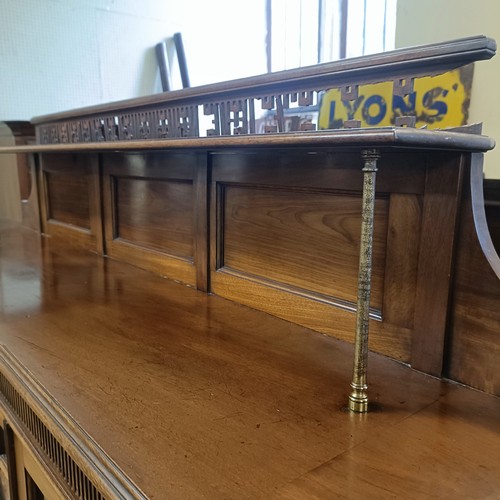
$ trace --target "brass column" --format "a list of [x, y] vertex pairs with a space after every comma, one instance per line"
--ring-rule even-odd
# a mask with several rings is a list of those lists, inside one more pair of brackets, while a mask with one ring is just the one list
[[362, 413], [368, 411], [367, 378], [368, 344], [369, 322], [369, 312], [371, 285], [372, 255], [375, 196], [375, 186], [377, 167], [377, 161], [380, 156], [378, 150], [372, 149], [362, 150], [361, 156], [364, 161], [363, 175], [364, 175], [363, 185], [362, 216], [358, 284], [358, 291], [354, 355], [353, 378], [351, 383], [352, 391], [349, 396], [348, 407], [351, 411]]

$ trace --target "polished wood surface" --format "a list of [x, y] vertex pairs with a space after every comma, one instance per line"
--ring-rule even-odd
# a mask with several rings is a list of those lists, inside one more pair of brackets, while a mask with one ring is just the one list
[[92, 154], [88, 155], [78, 155], [64, 154], [62, 155], [46, 155], [40, 159], [40, 167], [38, 171], [38, 183], [40, 195], [40, 205], [41, 227], [42, 232], [60, 241], [71, 241], [74, 245], [94, 251], [103, 252], [103, 230], [101, 198], [101, 181], [97, 156]]
[[460, 216], [460, 236], [458, 244], [454, 281], [454, 299], [452, 305], [447, 374], [454, 379], [493, 394], [500, 395], [500, 374], [498, 368], [498, 361], [500, 354], [499, 332], [500, 324], [499, 298], [500, 294], [500, 266], [498, 256], [489, 232], [485, 212], [482, 181], [482, 157], [473, 156], [467, 170], [467, 181], [464, 187], [462, 208]]
[[[362, 160], [359, 152], [302, 149], [292, 152], [288, 150], [270, 151], [251, 150], [238, 152], [213, 153], [212, 157], [211, 260], [211, 290], [219, 295], [344, 340], [352, 341], [356, 303], [361, 211]], [[371, 340], [371, 349], [409, 363], [414, 323], [416, 277], [421, 236], [422, 196], [425, 191], [427, 156], [417, 151], [410, 155], [391, 151], [383, 154], [379, 162], [374, 231]]]
[[284, 134], [243, 135], [157, 140], [153, 141], [143, 140], [133, 140], [117, 142], [41, 144], [22, 146], [8, 146], [0, 148], [0, 153], [51, 153], [74, 152], [83, 153], [103, 151], [171, 150], [184, 149], [218, 150], [224, 148], [271, 147], [336, 146], [342, 147], [359, 146], [388, 147], [392, 146], [404, 148], [449, 150], [464, 151], [487, 151], [495, 147], [495, 141], [489, 137], [462, 133], [449, 130], [418, 130], [401, 127], [386, 127], [373, 129], [346, 129], [330, 131], [305, 132], [292, 132]]
[[374, 401], [373, 411], [364, 416], [344, 412], [351, 373], [352, 346], [287, 322], [172, 282], [132, 266], [76, 249], [65, 249], [32, 232], [6, 227], [0, 234], [1, 340], [150, 498], [321, 498], [400, 497], [405, 491], [408, 498], [491, 498], [500, 490], [498, 432], [499, 399], [421, 374], [380, 355], [370, 354], [370, 384]]
[[[345, 103], [356, 104], [359, 84], [390, 81], [393, 95], [404, 98], [412, 93], [415, 78], [432, 75], [495, 55], [496, 42], [481, 36], [334, 63], [36, 118], [37, 145], [0, 148], [0, 153], [36, 154], [43, 237], [9, 225], [0, 230], [0, 384], [2, 413], [57, 489], [56, 475], [64, 476], [64, 486], [82, 498], [143, 498], [143, 493], [117, 472], [115, 462], [149, 498], [194, 498], [469, 497], [487, 497], [499, 491], [498, 400], [427, 375], [449, 376], [498, 395], [499, 385], [494, 363], [498, 353], [500, 260], [488, 232], [481, 189], [482, 156], [495, 142], [474, 130], [446, 131], [411, 130], [414, 116], [398, 116], [394, 127], [360, 130], [353, 119], [338, 124], [345, 130], [314, 132], [315, 122], [285, 119], [285, 109], [316, 107], [324, 90], [338, 88]], [[353, 341], [356, 308], [365, 312], [361, 329], [367, 335], [370, 321], [370, 349], [410, 364], [428, 375], [372, 353], [369, 358], [370, 413], [362, 415], [346, 411], [353, 348], [332, 338]], [[363, 391], [367, 360], [355, 357], [354, 371]], [[358, 244], [361, 225], [363, 242], [371, 240], [373, 205], [375, 210], [374, 246]], [[374, 163], [363, 161], [380, 157], [376, 194]], [[263, 110], [270, 118], [263, 128], [256, 118]], [[126, 494], [110, 494], [113, 488], [125, 485]], [[355, 292], [359, 258], [359, 292]]]
[[[40, 177], [43, 231], [54, 239], [102, 253], [312, 329], [352, 343], [354, 328], [354, 297], [356, 243], [354, 205], [360, 202], [362, 179], [360, 152], [363, 147], [379, 146], [381, 154], [377, 184], [377, 193], [376, 242], [370, 348], [435, 375], [447, 372], [452, 323], [453, 281], [461, 199], [464, 181], [463, 166], [471, 152], [490, 149], [494, 142], [468, 129], [435, 132], [391, 127], [382, 129], [344, 130], [325, 132], [120, 142], [120, 143], [36, 145], [30, 151], [40, 150]], [[56, 176], [68, 171], [87, 179], [91, 230], [49, 218], [51, 202], [44, 175]], [[244, 206], [247, 218], [240, 221], [238, 213]], [[305, 205], [321, 204], [314, 214]], [[481, 387], [492, 387], [486, 374]], [[276, 235], [271, 235], [264, 225], [270, 223]], [[302, 231], [297, 239], [291, 222]], [[177, 199], [174, 204], [164, 198], [167, 194]], [[489, 266], [499, 260], [492, 252]], [[121, 225], [126, 237], [116, 237]], [[467, 384], [468, 377], [462, 372], [459, 379]], [[115, 195], [121, 184], [121, 203]], [[500, 327], [494, 322], [491, 328], [496, 333]], [[471, 380], [478, 384], [471, 366]]]
[[498, 442], [498, 421], [499, 399], [484, 400], [481, 394], [455, 386], [448, 389], [439, 399], [420, 411], [388, 428], [375, 433], [358, 446], [354, 447], [279, 489], [271, 498], [293, 500], [309, 499], [320, 500], [327, 498], [352, 499], [366, 498], [377, 499], [409, 499], [413, 500], [454, 498], [495, 499], [498, 495], [498, 470], [500, 458], [496, 449]]
[[30, 474], [43, 492], [45, 498], [55, 499], [81, 498], [88, 500], [102, 500], [102, 498], [132, 498], [142, 500], [146, 498], [142, 492], [121, 470], [102, 449], [51, 395], [45, 389], [29, 370], [4, 345], [0, 345], [0, 416], [3, 422], [11, 426], [14, 437], [15, 462], [9, 463], [9, 471], [17, 471], [20, 500], [29, 498], [24, 490], [24, 481], [25, 471]]
[[[103, 169], [103, 194], [105, 229], [106, 254], [115, 258], [133, 263], [141, 267], [192, 285], [197, 284], [196, 234], [197, 220], [200, 216], [195, 193], [199, 194], [196, 169], [198, 165], [197, 155], [193, 153], [175, 154], [162, 154], [158, 153], [140, 154], [108, 154], [102, 157]], [[203, 234], [198, 237], [204, 242]]]
[[89, 200], [88, 183], [84, 175], [79, 170], [54, 173], [46, 170], [45, 177], [47, 195], [50, 201], [47, 217], [56, 221], [67, 224], [90, 230]]
[[415, 304], [415, 327], [412, 346], [411, 365], [417, 369], [438, 376], [442, 375], [444, 346], [448, 317], [448, 310], [451, 299], [452, 277], [454, 261], [453, 257], [456, 240], [460, 198], [463, 181], [463, 157], [436, 154], [432, 159], [426, 175], [426, 187], [423, 202], [423, 221], [422, 221]]
[[498, 254], [500, 254], [500, 179], [484, 179], [484, 196], [486, 217], [487, 219], [489, 231], [494, 245]]
[[[221, 268], [281, 283], [354, 304], [357, 296], [357, 273], [358, 267], [361, 200], [359, 196], [336, 193], [307, 192], [259, 187], [239, 187], [227, 186], [222, 194], [224, 211], [223, 235], [223, 258], [219, 264]], [[380, 313], [382, 305], [382, 290], [387, 228], [388, 199], [377, 199], [375, 211], [377, 220], [374, 238], [373, 279], [372, 307]]]
[[[316, 147], [320, 135], [304, 135], [293, 148], [276, 147], [288, 141], [283, 137], [246, 138], [246, 144], [267, 144], [269, 148], [249, 147], [207, 150], [186, 147], [193, 142], [185, 140], [184, 148], [161, 151], [102, 152], [98, 154], [41, 154], [42, 186], [47, 185], [42, 212], [46, 233], [74, 242], [113, 257], [326, 334], [352, 343], [356, 302], [362, 174], [361, 148], [352, 146], [363, 137], [368, 141], [389, 140], [379, 159], [375, 224], [370, 348], [438, 376], [442, 374], [447, 355], [454, 265], [459, 209], [467, 154], [454, 151], [456, 144], [474, 146], [480, 136], [456, 132], [429, 134], [425, 131], [392, 130], [390, 137], [383, 131], [342, 131], [328, 136], [348, 139], [342, 147]], [[84, 190], [72, 188], [63, 175], [87, 184], [88, 206], [93, 208], [93, 231], [49, 217], [51, 207], [61, 205], [59, 219]], [[451, 151], [421, 150], [417, 137], [440, 139]], [[103, 204], [104, 227], [99, 232], [101, 200]], [[399, 138], [407, 142], [408, 149], [394, 147]], [[244, 144], [233, 136], [223, 144]], [[298, 147], [303, 141], [310, 141], [310, 147]]]

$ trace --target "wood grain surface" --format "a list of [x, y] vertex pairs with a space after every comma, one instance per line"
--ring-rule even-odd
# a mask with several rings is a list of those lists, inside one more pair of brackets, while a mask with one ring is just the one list
[[429, 377], [384, 357], [372, 354], [369, 361], [369, 389], [374, 408], [367, 416], [345, 413], [352, 363], [352, 346], [243, 306], [164, 279], [132, 266], [74, 249], [66, 252], [46, 239], [42, 247], [34, 232], [5, 228], [0, 234], [0, 339], [150, 498], [289, 498], [400, 498], [404, 491], [409, 498], [491, 498], [500, 490], [498, 434], [499, 399]]
[[126, 261], [165, 276], [193, 285], [197, 282], [197, 273], [195, 255], [195, 246], [206, 242], [206, 238], [197, 230], [196, 236], [202, 241], [196, 244], [195, 237], [198, 217], [203, 217], [198, 212], [198, 201], [195, 196], [200, 190], [194, 179], [199, 179], [194, 167], [198, 166], [196, 154], [151, 154], [125, 154], [105, 155], [103, 159], [103, 190], [106, 254], [114, 258]]
[[[463, 195], [463, 202], [460, 214], [460, 235], [457, 252], [454, 281], [454, 298], [451, 310], [449, 348], [447, 363], [447, 375], [464, 383], [500, 397], [500, 374], [498, 368], [498, 360], [500, 356], [500, 261], [488, 231], [482, 200], [482, 162], [480, 158], [474, 158], [467, 172]], [[495, 217], [491, 221], [495, 225]]]
[[[358, 152], [338, 151], [256, 151], [216, 153], [212, 155], [211, 224], [211, 291], [222, 296], [352, 343], [355, 326], [354, 313], [356, 305], [361, 217], [362, 160]], [[382, 154], [377, 184], [374, 237], [370, 348], [405, 362], [410, 362], [415, 308], [415, 292], [420, 240], [420, 229], [427, 157], [421, 154], [406, 155], [397, 152]]]
[[76, 170], [56, 173], [45, 170], [45, 177], [48, 199], [48, 218], [56, 221], [86, 229], [90, 229], [89, 190], [87, 177], [80, 171]]
[[101, 200], [101, 182], [97, 155], [73, 155], [69, 154], [53, 155], [40, 156], [40, 165], [38, 171], [38, 182], [40, 197], [40, 205], [41, 227], [42, 231], [64, 244], [70, 243], [79, 247], [98, 252], [103, 252], [103, 228]]
[[115, 209], [116, 213], [115, 238], [123, 239], [143, 247], [149, 248], [184, 258], [193, 258], [193, 222], [192, 203], [193, 193], [192, 183], [187, 181], [152, 180], [122, 177], [115, 179], [114, 191], [115, 195]]
[[431, 158], [426, 173], [426, 186], [423, 202], [423, 217], [420, 235], [420, 246], [416, 287], [414, 334], [412, 340], [412, 352], [411, 363], [414, 368], [438, 376], [442, 375], [448, 317], [451, 300], [453, 266], [463, 180], [463, 173], [465, 158], [458, 155], [442, 155], [438, 153]]
[[488, 226], [492, 241], [497, 252], [497, 254], [500, 254], [500, 179], [484, 179], [484, 195], [485, 209]]
[[[361, 223], [361, 197], [336, 193], [307, 192], [296, 190], [228, 186], [223, 193], [223, 218], [222, 267], [307, 290], [312, 294], [317, 293], [339, 300], [355, 304], [357, 296], [357, 277], [359, 258], [359, 239]], [[388, 199], [378, 199], [375, 204], [376, 221], [373, 241], [372, 307], [381, 310], [387, 227]]]

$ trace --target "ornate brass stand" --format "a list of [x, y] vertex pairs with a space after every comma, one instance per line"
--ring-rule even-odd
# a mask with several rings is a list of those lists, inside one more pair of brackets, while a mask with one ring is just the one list
[[377, 168], [377, 161], [380, 156], [378, 150], [371, 149], [361, 151], [364, 162], [363, 171], [364, 175], [363, 190], [361, 235], [358, 282], [358, 292], [353, 377], [351, 384], [352, 391], [349, 397], [348, 408], [352, 411], [362, 413], [368, 411], [367, 376], [369, 318], [369, 310], [371, 286], [372, 254], [372, 248], [374, 217], [375, 193], [375, 184]]

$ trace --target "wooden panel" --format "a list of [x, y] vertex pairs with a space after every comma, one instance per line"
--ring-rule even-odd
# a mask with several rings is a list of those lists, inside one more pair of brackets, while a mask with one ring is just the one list
[[196, 286], [198, 290], [208, 292], [209, 270], [209, 209], [210, 211], [208, 194], [209, 184], [209, 159], [207, 154], [198, 154], [194, 182], [194, 255], [196, 271]]
[[[213, 157], [211, 233], [211, 290], [216, 294], [350, 342], [354, 337], [361, 213], [362, 161], [358, 154], [293, 151], [276, 153], [220, 154]], [[373, 289], [371, 304], [370, 348], [409, 363], [415, 304], [415, 293], [422, 212], [422, 197], [427, 159], [419, 154], [409, 156], [409, 182], [396, 173], [400, 167], [406, 172], [403, 159], [400, 155], [385, 154], [377, 190], [374, 240]]]
[[[285, 286], [300, 289], [311, 295], [315, 293], [329, 297], [334, 301], [347, 302], [354, 305], [357, 295], [357, 276], [359, 257], [359, 238], [361, 222], [361, 197], [335, 193], [307, 192], [295, 190], [279, 190], [229, 186], [223, 190], [223, 237], [221, 241], [221, 266]], [[373, 250], [373, 281], [372, 306], [380, 311], [382, 303], [382, 292], [387, 226], [388, 200], [379, 198], [376, 202], [376, 219]]]
[[390, 198], [390, 207], [388, 225], [386, 253], [386, 264], [384, 282], [383, 317], [385, 322], [402, 327], [413, 329], [414, 323], [416, 285], [417, 277], [422, 208], [421, 197], [416, 195], [406, 195], [394, 193]]
[[132, 263], [176, 280], [206, 288], [206, 271], [203, 277], [197, 277], [195, 258], [195, 231], [202, 244], [207, 245], [206, 232], [198, 229], [198, 217], [206, 217], [206, 208], [201, 215], [195, 195], [199, 193], [198, 183], [203, 183], [203, 174], [206, 179], [206, 165], [201, 174], [196, 173], [200, 162], [198, 154], [168, 154], [152, 153], [150, 154], [121, 154], [104, 156], [104, 198], [106, 229], [106, 253], [112, 257]]
[[[227, 182], [244, 182], [249, 184], [276, 185], [290, 187], [299, 186], [322, 190], [326, 187], [360, 192], [362, 185], [362, 179], [360, 151], [349, 152], [302, 148], [295, 150], [261, 151], [221, 152], [212, 154], [213, 180]], [[378, 162], [379, 172], [377, 176], [377, 193], [392, 192], [422, 194], [424, 190], [425, 177], [422, 168], [426, 162], [426, 155], [417, 151], [411, 155], [391, 152], [383, 155]]]
[[115, 183], [114, 187], [117, 216], [116, 215], [115, 237], [127, 240], [143, 247], [165, 252], [183, 258], [193, 258], [193, 220], [192, 205], [193, 193], [192, 182], [115, 177]]
[[40, 206], [42, 231], [61, 242], [99, 252], [103, 252], [103, 242], [101, 210], [100, 178], [98, 160], [97, 155], [50, 154], [41, 156], [40, 160], [39, 181], [41, 202]]
[[[215, 294], [297, 324], [351, 343], [354, 341], [355, 321], [355, 315], [352, 307], [340, 307], [327, 300], [321, 300], [318, 296], [304, 294], [291, 293], [289, 286], [285, 287], [273, 286], [249, 278], [245, 279], [223, 272], [212, 273], [212, 290]], [[372, 317], [370, 324], [370, 349], [405, 362], [409, 362], [410, 358], [412, 330], [383, 322]]]
[[484, 179], [484, 196], [486, 216], [489, 230], [493, 244], [500, 255], [500, 180], [494, 179]]
[[51, 172], [45, 171], [45, 179], [48, 198], [48, 219], [52, 219], [59, 222], [77, 226], [81, 228], [90, 229], [89, 189], [88, 180], [79, 170], [73, 171], [69, 170], [67, 171]]
[[[500, 397], [500, 372], [497, 365], [500, 355], [500, 261], [489, 238], [482, 200], [482, 159], [473, 154], [472, 175], [472, 185], [467, 174], [465, 181], [463, 204], [460, 217], [460, 231], [458, 240], [454, 282], [454, 294], [451, 315], [448, 349], [448, 361], [446, 373], [450, 378]], [[476, 202], [471, 199], [471, 190], [475, 190]]]
[[443, 365], [445, 336], [448, 322], [450, 302], [454, 249], [460, 203], [464, 157], [459, 154], [435, 154], [429, 163], [427, 171], [426, 189], [423, 201], [423, 218], [421, 230], [415, 311], [415, 327], [412, 345], [412, 366], [417, 369], [441, 377]]

